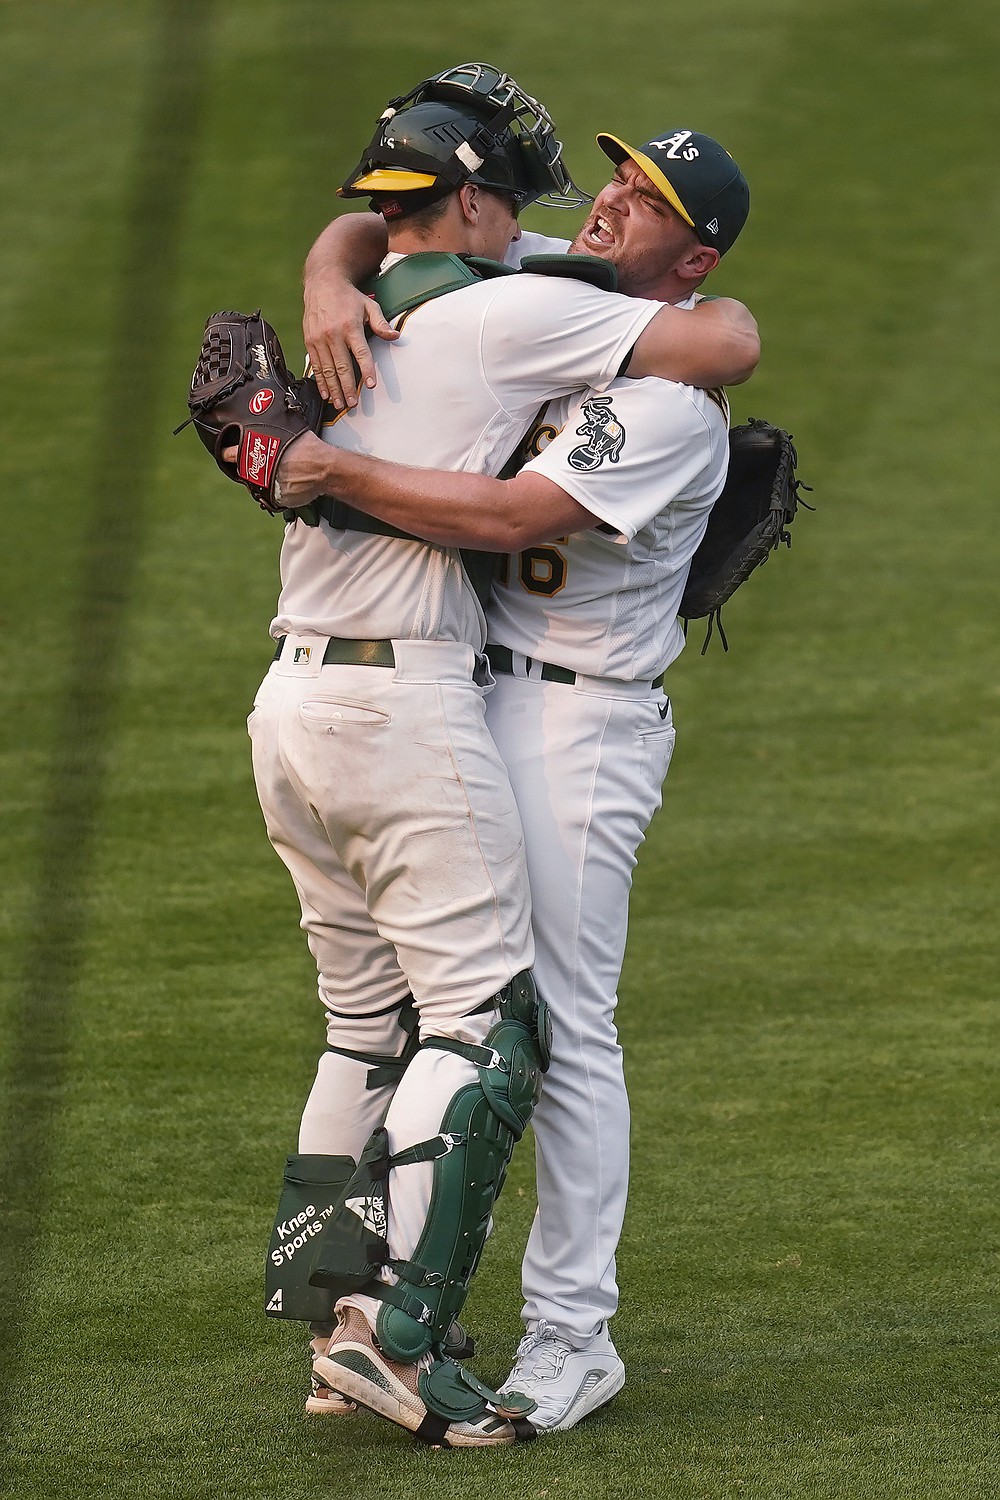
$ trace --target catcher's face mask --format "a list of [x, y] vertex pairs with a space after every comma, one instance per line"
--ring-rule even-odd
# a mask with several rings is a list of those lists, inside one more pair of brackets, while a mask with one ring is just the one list
[[390, 101], [360, 162], [339, 191], [341, 196], [406, 193], [408, 209], [425, 206], [470, 181], [509, 195], [519, 208], [535, 201], [553, 207], [578, 207], [591, 200], [574, 185], [562, 161], [562, 149], [549, 114], [508, 76], [488, 64], [466, 63], [423, 81], [410, 93]]

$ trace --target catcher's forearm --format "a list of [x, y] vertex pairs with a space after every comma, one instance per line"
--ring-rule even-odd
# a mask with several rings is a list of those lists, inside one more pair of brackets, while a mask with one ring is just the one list
[[651, 375], [705, 388], [743, 383], [753, 372], [760, 358], [760, 342], [756, 321], [744, 305], [732, 299], [720, 298], [701, 303], [694, 311], [666, 306], [653, 318], [639, 338], [625, 373], [632, 378]]
[[475, 547], [498, 551], [512, 551], [595, 525], [596, 518], [544, 476], [525, 473], [506, 481], [470, 473], [430, 470], [369, 458], [327, 445], [308, 433], [287, 452], [279, 472], [283, 502], [299, 506], [321, 494], [332, 494], [373, 516], [439, 545]]

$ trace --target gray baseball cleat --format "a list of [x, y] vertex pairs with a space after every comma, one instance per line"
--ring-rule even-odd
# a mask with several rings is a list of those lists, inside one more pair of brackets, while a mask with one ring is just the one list
[[625, 1369], [604, 1323], [595, 1338], [584, 1349], [577, 1349], [549, 1323], [540, 1320], [530, 1325], [519, 1345], [511, 1373], [499, 1389], [501, 1395], [517, 1392], [531, 1397], [538, 1407], [530, 1416], [531, 1425], [539, 1432], [567, 1430], [612, 1399], [624, 1387]]

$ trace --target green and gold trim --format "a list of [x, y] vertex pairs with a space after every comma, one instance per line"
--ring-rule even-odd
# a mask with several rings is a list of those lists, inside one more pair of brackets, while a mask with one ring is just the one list
[[437, 176], [417, 171], [393, 169], [374, 169], [357, 179], [351, 184], [352, 190], [363, 192], [386, 192], [409, 191], [432, 187], [438, 182]]

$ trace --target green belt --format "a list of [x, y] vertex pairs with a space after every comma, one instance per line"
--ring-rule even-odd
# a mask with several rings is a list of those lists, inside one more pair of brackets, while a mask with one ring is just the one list
[[[395, 667], [395, 658], [392, 642], [388, 640], [370, 640], [329, 638], [323, 654], [323, 665], [336, 664], [342, 665], [346, 664], [385, 667]], [[286, 637], [278, 639], [273, 659], [278, 660], [281, 656]]]
[[[565, 668], [528, 657], [524, 657], [528, 668], [539, 666], [541, 680], [573, 685], [577, 682], [578, 674]], [[513, 654], [510, 649], [490, 643], [486, 648], [486, 654], [493, 670], [503, 675], [514, 675]], [[654, 691], [663, 686], [665, 673], [662, 673], [650, 683], [650, 690]]]

